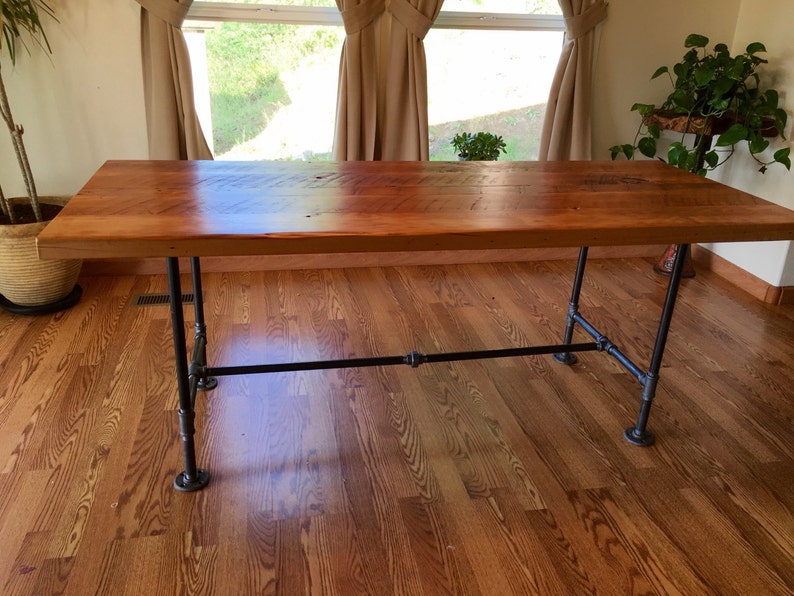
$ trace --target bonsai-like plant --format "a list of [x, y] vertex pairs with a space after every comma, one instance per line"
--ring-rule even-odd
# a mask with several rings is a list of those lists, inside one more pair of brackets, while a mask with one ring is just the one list
[[[672, 75], [667, 66], [659, 67], [651, 79], [667, 74], [674, 88], [659, 109], [653, 104], [636, 103], [630, 108], [640, 114], [641, 122], [633, 143], [610, 147], [612, 160], [621, 155], [633, 160], [637, 150], [646, 157], [656, 157], [660, 131], [665, 128], [681, 132], [681, 139], [671, 144], [667, 152], [667, 162], [680, 168], [704, 175], [727, 161], [733, 154], [737, 145], [746, 142], [751, 156], [760, 164], [759, 170], [762, 174], [770, 164], [779, 163], [790, 169], [790, 148], [776, 150], [771, 161], [764, 161], [758, 157], [770, 145], [766, 137], [778, 135], [783, 137], [788, 114], [779, 106], [779, 93], [773, 89], [761, 90], [757, 67], [768, 62], [757, 55], [767, 50], [761, 42], [750, 43], [743, 54], [731, 56], [725, 43], [715, 45], [712, 52], [706, 51], [709, 39], [703, 35], [691, 34], [685, 40], [687, 51], [680, 62], [674, 65]], [[688, 147], [686, 133], [694, 133], [694, 139]]]
[[[50, 46], [40, 20], [40, 13], [55, 18], [53, 8], [43, 0], [0, 0], [0, 23], [2, 27], [2, 35], [0, 39], [0, 50], [7, 49], [12, 65], [16, 65], [17, 41], [27, 50], [25, 43], [21, 36], [25, 33], [35, 42], [50, 52]], [[0, 116], [8, 128], [27, 192], [29, 203], [36, 221], [41, 222], [43, 218], [34, 181], [23, 140], [24, 127], [14, 122], [0, 68]], [[7, 199], [0, 188], [0, 209], [10, 224], [22, 223]]]
[[455, 135], [452, 139], [451, 143], [461, 160], [474, 161], [488, 160], [493, 161], [498, 159], [500, 153], [506, 152], [506, 144], [501, 136], [497, 136], [491, 133], [485, 132], [470, 133], [463, 132]]

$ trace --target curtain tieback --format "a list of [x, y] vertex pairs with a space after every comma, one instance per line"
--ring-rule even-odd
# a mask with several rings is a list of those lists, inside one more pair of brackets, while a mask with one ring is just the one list
[[365, 0], [364, 2], [341, 11], [340, 11], [345, 29], [346, 34], [349, 35], [360, 32], [376, 19], [379, 15], [383, 13], [385, 8], [385, 0]]
[[572, 39], [576, 39], [581, 37], [593, 29], [607, 17], [607, 3], [603, 0], [597, 0], [597, 2], [591, 6], [581, 14], [565, 18], [566, 34], [567, 38]]
[[193, 0], [136, 0], [144, 9], [176, 28], [181, 28]]
[[389, 12], [415, 36], [420, 39], [424, 39], [434, 21], [422, 13], [407, 0], [365, 0], [364, 2], [344, 10], [340, 11], [347, 35], [358, 33], [369, 25], [379, 16], [385, 12]]
[[422, 13], [407, 0], [386, 0], [385, 5], [387, 11], [391, 12], [396, 19], [401, 23], [418, 39], [423, 40], [432, 26], [433, 20]]

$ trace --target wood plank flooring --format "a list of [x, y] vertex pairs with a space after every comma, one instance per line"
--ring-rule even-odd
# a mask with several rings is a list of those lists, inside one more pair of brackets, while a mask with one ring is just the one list
[[[571, 368], [542, 357], [427, 365], [224, 377], [216, 389], [198, 397], [198, 462], [213, 475], [206, 490], [190, 494], [175, 493], [170, 484], [181, 467], [168, 306], [133, 307], [134, 294], [166, 291], [165, 276], [84, 277], [84, 299], [70, 311], [31, 319], [0, 312], [0, 594], [488, 594], [792, 594], [794, 583], [794, 306], [764, 305], [705, 271], [683, 285], [651, 420], [658, 444], [645, 450], [625, 443], [621, 431], [635, 422], [640, 384], [607, 355], [588, 352]], [[445, 351], [555, 343], [561, 338], [574, 263], [562, 261], [383, 268], [219, 273], [205, 275], [209, 357], [214, 365]], [[582, 312], [631, 357], [646, 366], [666, 285], [645, 259], [592, 260], [582, 298]]]

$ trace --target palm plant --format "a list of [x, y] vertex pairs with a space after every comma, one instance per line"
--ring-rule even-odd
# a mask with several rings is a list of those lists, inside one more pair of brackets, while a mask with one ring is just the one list
[[[43, 14], [55, 19], [53, 8], [44, 0], [0, 0], [0, 24], [3, 32], [0, 38], [0, 51], [6, 49], [12, 64], [16, 65], [17, 43], [26, 50], [29, 50], [22, 35], [26, 35], [33, 41], [51, 53], [51, 49], [40, 19]], [[14, 122], [2, 74], [2, 65], [0, 65], [0, 114], [8, 129], [27, 192], [28, 199], [35, 218], [39, 223], [43, 219], [33, 176], [23, 140], [24, 127]], [[12, 225], [18, 222], [14, 209], [4, 195], [0, 186], [0, 209]]]

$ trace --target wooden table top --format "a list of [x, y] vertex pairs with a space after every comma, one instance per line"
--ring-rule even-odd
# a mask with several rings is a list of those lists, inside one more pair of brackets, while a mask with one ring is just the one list
[[200, 161], [112, 161], [105, 163], [37, 239], [42, 258], [106, 258], [444, 250], [598, 246], [794, 239], [794, 211], [657, 161], [555, 162], [246, 162]]

